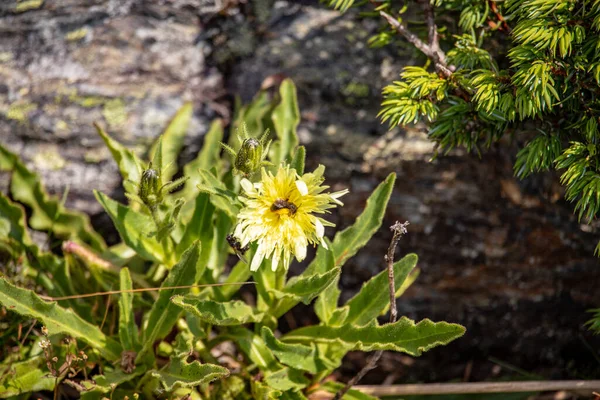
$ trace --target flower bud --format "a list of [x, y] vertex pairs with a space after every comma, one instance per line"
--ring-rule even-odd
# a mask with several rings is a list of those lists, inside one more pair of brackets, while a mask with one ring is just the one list
[[250, 138], [244, 140], [236, 156], [234, 163], [235, 168], [246, 176], [254, 173], [261, 167], [263, 159], [263, 145], [256, 138]]
[[145, 205], [152, 209], [156, 208], [157, 204], [161, 202], [162, 198], [161, 190], [161, 181], [159, 173], [155, 170], [154, 170], [150, 164], [150, 167], [143, 171], [139, 187], [139, 191], [138, 195]]

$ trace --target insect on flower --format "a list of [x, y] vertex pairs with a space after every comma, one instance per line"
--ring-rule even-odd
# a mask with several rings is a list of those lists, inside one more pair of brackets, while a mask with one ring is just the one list
[[226, 238], [227, 241], [229, 245], [234, 251], [238, 258], [246, 264], [248, 264], [248, 262], [245, 256], [245, 254], [249, 249], [249, 244], [242, 248], [241, 244], [237, 238], [232, 234], [228, 234]]

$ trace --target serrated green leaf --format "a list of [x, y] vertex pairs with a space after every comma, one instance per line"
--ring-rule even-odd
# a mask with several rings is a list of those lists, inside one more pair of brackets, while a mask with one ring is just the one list
[[[193, 104], [188, 102], [182, 106], [171, 120], [159, 139], [162, 143], [162, 149], [161, 153], [162, 165], [155, 165], [155, 168], [161, 168], [162, 178], [163, 182], [169, 182], [177, 171], [177, 158], [184, 144], [184, 140], [193, 114]], [[159, 140], [152, 147], [150, 154], [154, 154], [156, 152]]]
[[[378, 274], [363, 285], [360, 291], [345, 304], [349, 307], [349, 311], [344, 323], [356, 325], [360, 326], [368, 324], [379, 316], [389, 302], [390, 293], [388, 288], [389, 282], [387, 269]], [[416, 254], [409, 254], [394, 264], [394, 274], [395, 288], [401, 287], [409, 274], [413, 270], [417, 263], [418, 258]]]
[[121, 238], [128, 246], [136, 251], [141, 256], [148, 260], [171, 265], [171, 261], [165, 252], [163, 246], [157, 241], [155, 237], [149, 237], [148, 233], [156, 230], [156, 226], [151, 217], [136, 211], [111, 199], [99, 191], [93, 191], [98, 201], [109, 215], [115, 226]]
[[113, 158], [116, 162], [123, 180], [123, 186], [126, 192], [134, 194], [138, 191], [132, 183], [133, 182], [139, 183], [142, 172], [142, 164], [141, 162], [134, 152], [128, 149], [109, 136], [98, 124], [94, 124], [98, 133], [101, 137], [110, 151]]
[[277, 390], [285, 391], [301, 389], [305, 388], [310, 382], [304, 375], [302, 371], [288, 367], [284, 367], [274, 372], [266, 373], [264, 380], [269, 386]]
[[0, 303], [10, 310], [22, 315], [38, 319], [44, 323], [50, 335], [63, 333], [84, 341], [97, 350], [105, 358], [110, 361], [119, 360], [122, 349], [119, 343], [108, 337], [96, 326], [85, 321], [71, 310], [62, 308], [54, 302], [49, 303], [42, 300], [32, 291], [14, 286], [0, 277]]
[[170, 301], [174, 304], [193, 314], [202, 320], [214, 325], [226, 326], [227, 325], [239, 325], [254, 322], [260, 322], [265, 314], [258, 312], [252, 307], [239, 300], [224, 302], [218, 302], [210, 300], [202, 300], [192, 296], [174, 296]]
[[185, 362], [182, 358], [171, 358], [171, 362], [166, 369], [158, 371], [150, 371], [151, 375], [159, 379], [162, 386], [167, 392], [171, 392], [177, 388], [190, 388], [196, 386], [229, 376], [229, 370], [218, 365], [210, 364], [202, 364], [198, 361], [194, 361], [190, 363]]
[[395, 173], [391, 173], [372, 193], [368, 199], [364, 210], [353, 225], [336, 234], [332, 246], [333, 251], [336, 257], [336, 265], [341, 266], [369, 241], [372, 236], [381, 226], [387, 205], [392, 192], [396, 176]]
[[[0, 382], [0, 398], [8, 398], [22, 394], [40, 391], [50, 391], [54, 389], [55, 382], [55, 378], [49, 375], [44, 365], [44, 358], [40, 356], [21, 362], [16, 363], [6, 366], [3, 365], [0, 369], [3, 373]], [[8, 371], [4, 369], [9, 367]]]
[[285, 343], [277, 339], [268, 327], [263, 326], [261, 330], [261, 335], [266, 345], [273, 353], [281, 363], [297, 369], [303, 370], [314, 374], [327, 369], [337, 367], [333, 365], [327, 360], [325, 360], [320, 356], [318, 347], [313, 343], [308, 346], [300, 344], [293, 344]]
[[184, 197], [191, 198], [194, 194], [198, 193], [197, 186], [201, 181], [198, 170], [208, 170], [220, 164], [220, 143], [223, 139], [223, 124], [222, 120], [218, 119], [212, 122], [209, 130], [204, 137], [203, 146], [195, 159], [183, 167], [184, 175], [190, 178], [184, 186], [183, 193]]
[[413, 356], [418, 356], [434, 347], [447, 344], [453, 340], [463, 335], [465, 331], [464, 326], [443, 322], [434, 323], [428, 319], [424, 319], [417, 324], [403, 316], [399, 321], [378, 327], [375, 323], [361, 327], [353, 325], [344, 325], [340, 327], [333, 327], [321, 325], [305, 327], [290, 332], [283, 337], [283, 341], [296, 342], [338, 343], [348, 347], [351, 350], [369, 351], [378, 350], [389, 350], [406, 353]]
[[308, 304], [336, 280], [339, 278], [340, 268], [335, 268], [325, 272], [307, 276], [303, 275], [293, 277], [287, 281], [282, 290], [270, 290], [276, 299], [280, 300], [276, 308], [272, 313], [275, 317], [279, 317], [300, 302]]
[[281, 99], [280, 104], [276, 106], [272, 113], [272, 118], [277, 136], [278, 140], [274, 145], [274, 157], [270, 160], [276, 165], [291, 157], [294, 150], [298, 143], [298, 138], [296, 133], [296, 129], [300, 120], [300, 116], [297, 101], [296, 87], [290, 79], [286, 79], [281, 84], [279, 91]]
[[95, 375], [93, 378], [93, 382], [87, 381], [81, 382], [89, 391], [82, 393], [81, 399], [105, 397], [103, 396], [94, 396], [94, 394], [103, 393], [108, 393], [113, 391], [115, 387], [132, 380], [140, 376], [146, 372], [146, 367], [142, 364], [137, 366], [133, 372], [129, 374], [126, 373], [119, 368], [110, 371], [106, 371], [103, 375]]
[[135, 318], [133, 310], [133, 293], [130, 291], [133, 289], [131, 277], [128, 268], [121, 268], [120, 275], [120, 289], [122, 292], [119, 299], [119, 335], [123, 349], [126, 350], [135, 350], [138, 346], [138, 328], [135, 322]]
[[10, 238], [25, 246], [31, 245], [31, 240], [26, 228], [25, 217], [25, 212], [23, 207], [10, 201], [3, 193], [0, 193], [0, 238]]
[[[163, 338], [169, 333], [179, 317], [182, 309], [171, 303], [170, 298], [178, 294], [186, 294], [190, 289], [183, 289], [167, 289], [159, 291], [159, 296], [150, 310], [148, 320], [143, 333], [143, 349], [138, 355], [137, 360], [139, 360], [142, 354], [152, 347], [155, 341]], [[180, 260], [169, 272], [161, 287], [171, 287], [193, 285], [204, 270], [205, 266], [199, 264], [201, 248], [200, 242], [195, 242], [189, 249], [184, 252]]]
[[13, 199], [26, 205], [31, 209], [30, 225], [33, 229], [52, 232], [57, 236], [64, 239], [78, 239], [90, 245], [96, 250], [103, 250], [106, 246], [102, 237], [93, 230], [89, 218], [86, 214], [66, 209], [61, 200], [47, 194], [39, 176], [31, 171], [19, 160], [18, 156], [12, 153], [0, 144], [0, 171], [11, 171], [11, 183], [10, 188]]

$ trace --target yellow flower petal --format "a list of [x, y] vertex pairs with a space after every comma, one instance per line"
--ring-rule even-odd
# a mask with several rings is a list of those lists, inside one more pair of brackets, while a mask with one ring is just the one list
[[260, 182], [252, 184], [245, 178], [240, 183], [243, 189], [241, 200], [245, 207], [240, 212], [234, 234], [243, 246], [257, 242], [258, 247], [250, 265], [251, 271], [257, 271], [264, 258], [271, 259], [271, 269], [276, 270], [281, 262], [286, 270], [289, 266], [292, 256], [301, 261], [306, 257], [308, 244], [326, 246], [324, 239], [324, 225], [333, 226], [333, 224], [316, 216], [341, 203], [336, 199], [345, 194], [347, 190], [334, 193], [324, 192], [328, 187], [322, 185], [324, 168], [320, 167], [312, 173], [304, 174], [301, 178], [290, 166], [280, 166], [275, 175], [262, 169]]

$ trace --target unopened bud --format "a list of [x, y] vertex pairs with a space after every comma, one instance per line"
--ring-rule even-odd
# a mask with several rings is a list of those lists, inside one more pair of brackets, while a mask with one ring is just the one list
[[255, 138], [245, 139], [237, 155], [234, 164], [235, 168], [246, 175], [250, 175], [256, 171], [261, 167], [263, 152], [263, 145]]
[[161, 179], [159, 173], [154, 169], [152, 169], [152, 165], [150, 165], [149, 168], [143, 171], [139, 187], [139, 191], [138, 195], [145, 205], [152, 209], [156, 207], [162, 200], [161, 190]]

